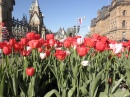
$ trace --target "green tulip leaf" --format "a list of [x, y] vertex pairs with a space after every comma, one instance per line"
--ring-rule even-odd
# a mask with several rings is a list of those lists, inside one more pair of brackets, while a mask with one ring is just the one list
[[4, 92], [5, 80], [5, 74], [4, 72], [2, 79], [0, 83], [0, 97], [4, 97]]
[[76, 65], [73, 70], [74, 79], [75, 77], [77, 79], [78, 74], [79, 72], [78, 73], [79, 69], [78, 65]]
[[130, 92], [127, 90], [123, 90], [119, 89], [113, 94], [114, 96], [115, 97], [130, 97]]
[[97, 94], [95, 94], [97, 89], [98, 89], [99, 84], [100, 85], [101, 80], [101, 76], [103, 72], [102, 70], [101, 72], [99, 72], [95, 78], [91, 83], [90, 90], [90, 95], [93, 97], [95, 95]]
[[60, 95], [57, 90], [54, 89], [52, 90], [45, 95], [44, 97], [50, 97], [54, 94], [58, 97], [60, 97]]
[[127, 76], [126, 81], [127, 83], [130, 88], [130, 77], [129, 73], [130, 75], [130, 70], [127, 70], [126, 73], [126, 78]]
[[107, 92], [101, 92], [99, 96], [100, 97], [107, 97], [109, 96], [105, 93]]
[[123, 77], [116, 82], [116, 80], [114, 86], [113, 85], [112, 89], [111, 93], [113, 94], [118, 88], [118, 87], [122, 81], [126, 76]]
[[74, 93], [76, 88], [75, 87], [75, 86], [69, 90], [68, 93], [68, 97], [72, 97], [72, 96]]
[[83, 86], [81, 87], [80, 88], [80, 89], [83, 95], [86, 96], [88, 93], [87, 89]]

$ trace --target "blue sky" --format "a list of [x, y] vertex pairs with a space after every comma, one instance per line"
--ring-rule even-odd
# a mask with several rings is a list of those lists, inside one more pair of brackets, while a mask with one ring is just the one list
[[[54, 32], [58, 31], [60, 27], [65, 28], [63, 29], [67, 30], [67, 28], [72, 27], [75, 25], [76, 25], [76, 18], [79, 18], [85, 16], [86, 18], [87, 19], [83, 19], [83, 21], [81, 25], [81, 29], [80, 30], [79, 35], [84, 36], [88, 31], [88, 27], [90, 26], [91, 20], [97, 16], [97, 11], [101, 9], [102, 7], [107, 5], [111, 3], [111, 0], [38, 0], [41, 11], [45, 16], [43, 21], [47, 29], [49, 29], [53, 32]], [[26, 13], [28, 20], [29, 18], [29, 9], [33, 1], [36, 1], [34, 0], [15, 0], [15, 4], [16, 3], [14, 7], [13, 14], [14, 17], [20, 19], [18, 20], [22, 19], [24, 13], [25, 15]]]

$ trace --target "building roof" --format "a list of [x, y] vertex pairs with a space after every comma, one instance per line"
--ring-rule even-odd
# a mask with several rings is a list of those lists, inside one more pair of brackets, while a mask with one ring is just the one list
[[91, 21], [91, 27], [95, 27], [96, 25], [97, 18], [93, 18]]

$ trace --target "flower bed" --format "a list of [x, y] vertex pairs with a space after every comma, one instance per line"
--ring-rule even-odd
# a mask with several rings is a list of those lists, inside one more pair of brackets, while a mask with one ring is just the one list
[[115, 41], [107, 39], [105, 36], [101, 36], [97, 34], [94, 35], [90, 38], [84, 38], [84, 39], [79, 36], [73, 37], [69, 37], [63, 40], [58, 40], [54, 39], [54, 35], [50, 34], [46, 35], [46, 40], [42, 39], [39, 34], [35, 34], [34, 32], [30, 32], [18, 42], [14, 39], [10, 39], [9, 42], [1, 42], [0, 47], [3, 51], [2, 62], [0, 66], [0, 97], [41, 97], [53, 97], [51, 96], [58, 97], [130, 97], [130, 75], [129, 77], [130, 71], [130, 58], [129, 54], [130, 48], [130, 41], [118, 43]]

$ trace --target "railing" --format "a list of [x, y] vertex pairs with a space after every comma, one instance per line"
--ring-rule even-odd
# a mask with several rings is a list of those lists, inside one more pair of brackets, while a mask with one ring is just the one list
[[34, 31], [37, 33], [38, 31], [38, 27], [33, 26], [29, 25], [30, 24], [26, 22], [28, 21], [24, 19], [24, 16], [23, 18], [20, 22], [18, 19], [14, 19], [14, 16], [12, 19], [12, 28], [11, 26], [12, 32], [11, 37], [15, 38], [17, 40], [21, 40], [19, 39], [25, 36], [27, 32]]

